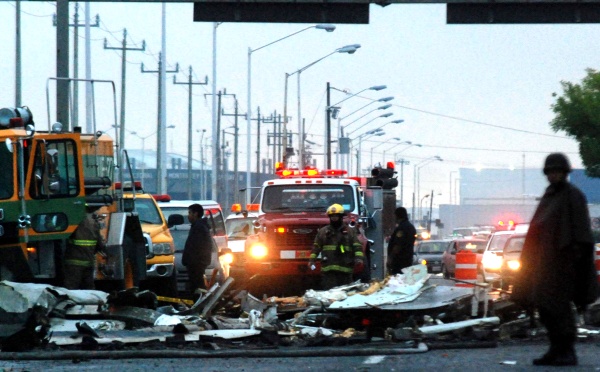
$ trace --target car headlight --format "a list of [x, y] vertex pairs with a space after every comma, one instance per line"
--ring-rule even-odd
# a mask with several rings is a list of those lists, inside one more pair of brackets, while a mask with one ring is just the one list
[[170, 244], [168, 243], [157, 243], [152, 245], [152, 250], [155, 255], [166, 255], [173, 254], [173, 249], [172, 249]]
[[257, 259], [264, 258], [267, 254], [268, 251], [266, 246], [260, 243], [256, 243], [250, 247], [250, 256]]
[[501, 268], [502, 262], [503, 261], [502, 257], [492, 254], [488, 255], [486, 255], [482, 260], [483, 265], [485, 269], [492, 270], [498, 270]]
[[507, 262], [507, 266], [510, 270], [514, 271], [518, 271], [520, 269], [521, 265], [520, 261], [518, 260], [511, 260]]

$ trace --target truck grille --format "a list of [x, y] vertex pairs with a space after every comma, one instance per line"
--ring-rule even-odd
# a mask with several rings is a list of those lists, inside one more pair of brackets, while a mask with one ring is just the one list
[[277, 247], [283, 249], [287, 247], [300, 247], [309, 249], [312, 248], [318, 229], [317, 227], [305, 226], [299, 225], [297, 226], [290, 226], [287, 233], [276, 233], [276, 237], [275, 241]]

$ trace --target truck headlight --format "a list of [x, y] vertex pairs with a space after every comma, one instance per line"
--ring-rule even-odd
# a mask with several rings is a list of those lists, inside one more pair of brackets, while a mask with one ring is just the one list
[[157, 243], [152, 245], [154, 255], [166, 255], [173, 254], [173, 251], [170, 244], [168, 243]]
[[250, 247], [250, 256], [257, 259], [264, 258], [267, 254], [268, 251], [266, 246], [260, 243], [256, 243]]
[[520, 269], [521, 265], [519, 260], [511, 260], [507, 262], [507, 264], [508, 268], [513, 271], [517, 271]]

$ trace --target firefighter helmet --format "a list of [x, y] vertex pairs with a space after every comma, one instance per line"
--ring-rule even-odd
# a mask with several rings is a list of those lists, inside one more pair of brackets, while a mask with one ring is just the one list
[[327, 215], [340, 214], [344, 214], [344, 209], [342, 205], [335, 203], [337, 204], [333, 204], [327, 208]]
[[552, 153], [547, 156], [545, 163], [543, 170], [544, 174], [548, 174], [552, 170], [558, 170], [563, 171], [566, 173], [570, 173], [572, 170], [570, 163], [568, 159], [564, 154], [560, 153]]

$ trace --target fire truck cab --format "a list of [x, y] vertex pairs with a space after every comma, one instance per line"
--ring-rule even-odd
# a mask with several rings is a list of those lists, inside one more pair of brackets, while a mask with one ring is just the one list
[[258, 218], [255, 223], [257, 233], [248, 237], [245, 244], [245, 271], [252, 289], [257, 282], [261, 290], [273, 288], [273, 293], [297, 293], [300, 289], [317, 288], [320, 271], [320, 262], [313, 271], [307, 266], [317, 231], [322, 227], [330, 223], [325, 210], [334, 203], [342, 205], [345, 211], [344, 221], [358, 230], [359, 237], [363, 243], [363, 249], [368, 253], [368, 242], [363, 232], [363, 228], [369, 216], [366, 204], [363, 188], [358, 180], [346, 177], [346, 170], [318, 170], [314, 169], [296, 170], [280, 170], [276, 171], [279, 178], [264, 182], [260, 194], [260, 203], [258, 211]]

